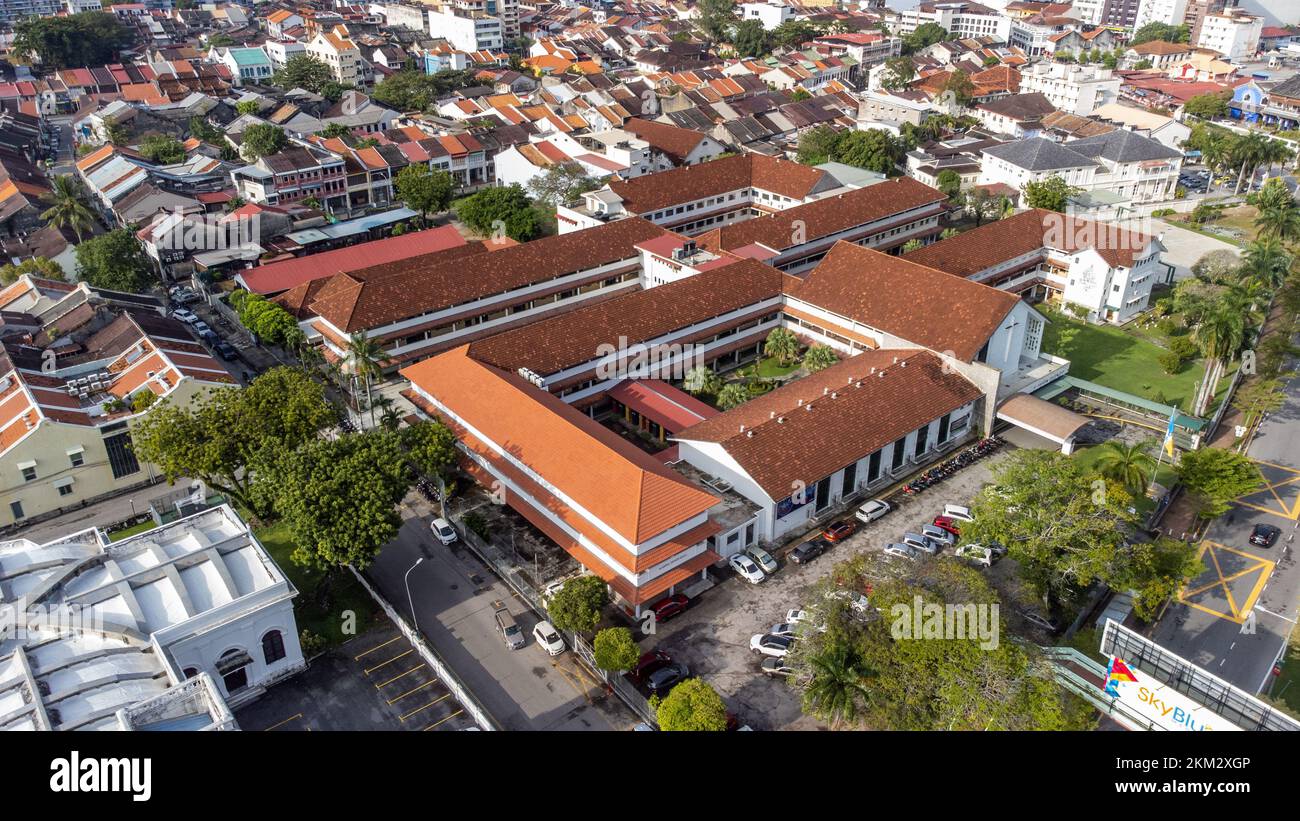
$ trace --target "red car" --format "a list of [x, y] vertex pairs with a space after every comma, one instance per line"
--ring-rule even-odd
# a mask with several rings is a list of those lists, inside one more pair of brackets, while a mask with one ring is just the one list
[[655, 614], [656, 622], [665, 622], [684, 611], [689, 603], [689, 598], [683, 594], [674, 594], [658, 601], [651, 605], [651, 611]]
[[647, 676], [671, 662], [671, 657], [665, 652], [658, 650], [653, 650], [642, 655], [629, 673], [632, 678], [638, 681], [643, 681]]
[[857, 524], [849, 520], [842, 520], [830, 524], [822, 533], [822, 537], [829, 541], [834, 543], [842, 541], [852, 535], [857, 530]]
[[932, 524], [950, 533], [954, 536], [960, 536], [960, 529], [957, 521], [951, 517], [939, 515], [935, 517]]

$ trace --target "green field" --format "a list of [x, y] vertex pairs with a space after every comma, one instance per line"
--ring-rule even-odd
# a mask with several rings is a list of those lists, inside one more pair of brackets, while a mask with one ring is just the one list
[[[1077, 449], [1073, 454], [1073, 458], [1082, 466], [1085, 471], [1091, 472], [1095, 471], [1095, 463], [1104, 452], [1098, 445]], [[1167, 459], [1158, 465], [1155, 472], [1155, 481], [1166, 488], [1171, 488], [1176, 478], [1175, 470]], [[1142, 515], [1147, 515], [1155, 508], [1156, 500], [1141, 495], [1134, 498], [1134, 506]], [[1152, 451], [1161, 435], [1152, 432], [1152, 448], [1147, 449], [1153, 459], [1157, 456]]]
[[347, 568], [335, 572], [329, 606], [325, 609], [319, 605], [317, 593], [325, 574], [316, 568], [299, 565], [291, 559], [294, 546], [286, 524], [276, 523], [255, 528], [255, 535], [300, 593], [295, 600], [295, 619], [300, 630], [306, 629], [324, 638], [332, 646], [352, 637], [343, 633], [343, 616], [346, 611], [354, 612], [356, 633], [362, 633], [374, 618], [376, 607], [375, 602]]
[[786, 376], [796, 370], [800, 367], [800, 363], [797, 359], [791, 364], [787, 366], [783, 366], [776, 357], [765, 357], [757, 363], [757, 374], [760, 378], [769, 379]]

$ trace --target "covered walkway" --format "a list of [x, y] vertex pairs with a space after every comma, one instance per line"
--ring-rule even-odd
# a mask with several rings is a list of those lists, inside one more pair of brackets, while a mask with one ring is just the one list
[[615, 403], [626, 423], [638, 429], [649, 433], [662, 442], [669, 435], [675, 434], [697, 423], [718, 415], [717, 410], [664, 381], [652, 379], [625, 379], [609, 390], [608, 396]]
[[996, 418], [1036, 434], [1060, 445], [1063, 454], [1072, 453], [1076, 433], [1090, 422], [1088, 418], [1055, 404], [1028, 394], [1017, 394], [1004, 401], [998, 409]]

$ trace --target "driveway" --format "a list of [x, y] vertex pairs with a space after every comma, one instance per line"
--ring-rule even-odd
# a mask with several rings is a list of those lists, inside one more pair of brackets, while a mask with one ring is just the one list
[[[467, 687], [506, 730], [628, 730], [637, 723], [636, 716], [579, 666], [570, 650], [557, 657], [548, 656], [530, 637], [539, 617], [467, 549], [453, 545], [450, 549], [434, 542], [428, 527], [434, 512], [423, 499], [412, 493], [403, 505], [403, 523], [397, 539], [385, 547], [366, 573], [385, 597], [399, 612], [410, 613], [403, 577], [420, 556], [426, 559], [409, 574], [410, 589], [420, 631]], [[498, 606], [506, 606], [529, 639], [523, 649], [508, 650], [495, 627], [494, 612]]]
[[818, 729], [819, 723], [801, 713], [799, 694], [781, 679], [769, 679], [758, 672], [760, 658], [749, 651], [749, 638], [784, 620], [787, 610], [803, 606], [811, 587], [830, 573], [834, 565], [867, 551], [878, 551], [908, 531], [915, 531], [938, 515], [945, 503], [967, 504], [991, 478], [991, 468], [1012, 449], [1005, 447], [916, 496], [903, 499], [898, 509], [864, 527], [826, 554], [803, 566], [787, 562], [783, 554], [819, 530], [792, 541], [778, 553], [779, 571], [758, 585], [749, 584], [728, 569], [717, 572], [725, 580], [701, 595], [682, 615], [658, 627], [657, 633], [640, 641], [642, 649], [662, 648], [676, 660], [686, 662], [692, 673], [706, 679], [721, 695], [741, 721], [757, 730]]

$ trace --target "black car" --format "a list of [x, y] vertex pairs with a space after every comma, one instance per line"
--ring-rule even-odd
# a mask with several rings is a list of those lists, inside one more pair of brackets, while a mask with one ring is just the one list
[[801, 544], [792, 551], [789, 556], [790, 561], [796, 564], [806, 563], [825, 553], [832, 544], [823, 538], [817, 538]]
[[234, 346], [223, 340], [219, 340], [212, 345], [214, 350], [221, 359], [229, 361], [237, 358], [238, 353]]
[[1277, 540], [1280, 534], [1280, 529], [1272, 525], [1261, 523], [1256, 523], [1253, 528], [1248, 541], [1253, 545], [1267, 548], [1272, 546]]
[[647, 686], [651, 693], [658, 695], [663, 694], [689, 676], [689, 671], [686, 665], [678, 662], [671, 662], [650, 674], [646, 681]]

